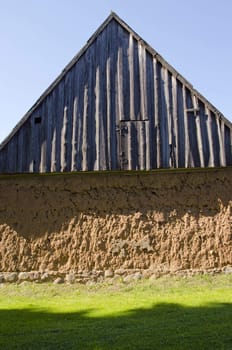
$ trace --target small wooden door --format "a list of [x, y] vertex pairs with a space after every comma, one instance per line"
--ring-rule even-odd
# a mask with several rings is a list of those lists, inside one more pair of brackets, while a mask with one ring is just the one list
[[133, 120], [131, 121], [121, 121], [117, 128], [118, 136], [118, 144], [119, 158], [120, 170], [150, 170], [150, 141], [149, 120]]

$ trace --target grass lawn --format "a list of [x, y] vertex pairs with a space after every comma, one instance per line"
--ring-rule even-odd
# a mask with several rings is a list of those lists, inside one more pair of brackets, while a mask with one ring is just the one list
[[130, 284], [116, 283], [112, 284], [101, 284], [88, 286], [74, 285], [35, 284], [29, 283], [18, 285], [0, 285], [0, 349], [79, 349], [90, 350], [173, 349], [200, 349], [232, 349], [232, 275], [218, 275], [216, 276], [197, 276], [189, 278], [163, 277], [154, 281], [143, 281]]

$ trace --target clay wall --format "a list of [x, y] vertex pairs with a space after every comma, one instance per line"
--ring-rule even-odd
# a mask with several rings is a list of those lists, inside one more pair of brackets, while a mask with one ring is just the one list
[[58, 271], [62, 273], [88, 273], [92, 271], [138, 270], [158, 272], [172, 272], [184, 270], [204, 270], [221, 269], [232, 264], [232, 168], [213, 169], [169, 170], [149, 172], [84, 173], [51, 175], [5, 175], [0, 177], [0, 272], [38, 271], [42, 273], [49, 271]]

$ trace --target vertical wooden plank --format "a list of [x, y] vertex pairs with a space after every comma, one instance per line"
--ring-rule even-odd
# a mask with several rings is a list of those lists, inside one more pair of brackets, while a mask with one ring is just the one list
[[179, 163], [179, 140], [178, 125], [178, 121], [177, 102], [177, 79], [172, 74], [172, 94], [173, 112], [173, 128], [174, 140], [173, 138], [174, 155], [175, 159], [174, 160], [174, 167], [178, 167]]
[[187, 104], [186, 95], [186, 87], [184, 86], [182, 86], [183, 99], [184, 103], [184, 125], [185, 143], [185, 168], [188, 168], [190, 165], [190, 160], [189, 162], [190, 154], [189, 139], [188, 122]]
[[46, 171], [49, 172], [51, 171], [51, 162], [52, 144], [52, 140], [53, 122], [53, 98], [52, 93], [47, 97], [46, 102], [46, 117], [47, 121], [46, 124], [47, 132], [46, 137], [47, 141], [46, 154]]
[[196, 117], [199, 112], [199, 111], [194, 110], [194, 104], [192, 90], [187, 87], [185, 88], [186, 92], [186, 109], [188, 124], [188, 130], [189, 150], [189, 167], [201, 167], [200, 160], [199, 147], [197, 133]]
[[100, 97], [99, 102], [99, 112], [100, 122], [99, 126], [100, 126], [99, 132], [100, 138], [100, 143], [99, 147], [100, 151], [100, 165], [99, 170], [106, 170], [107, 166], [106, 164], [107, 162], [107, 104], [106, 81], [106, 75], [107, 53], [106, 49], [107, 43], [106, 31], [103, 31], [99, 37], [99, 74], [99, 93]]
[[[77, 129], [76, 134], [77, 132], [77, 142], [76, 149], [77, 147], [76, 164], [77, 170], [83, 170], [82, 166], [83, 158], [83, 150], [82, 152], [83, 144], [83, 127], [84, 95], [84, 86], [83, 79], [84, 81], [83, 72], [83, 58], [81, 58], [78, 62], [75, 67], [75, 78], [74, 91], [74, 95], [77, 100], [76, 109], [77, 107], [76, 129]], [[94, 104], [94, 100], [93, 99], [92, 105]]]
[[221, 154], [222, 162], [222, 166], [226, 166], [226, 162], [225, 145], [225, 124], [223, 118], [221, 121]]
[[219, 146], [219, 165], [222, 166], [223, 164], [223, 159], [222, 146], [221, 131], [219, 118], [218, 114], [215, 115], [216, 119], [217, 131]]
[[[14, 173], [15, 173], [19, 172], [17, 170], [17, 156], [18, 140], [17, 133], [16, 133], [13, 138], [14, 140], [13, 146], [14, 148], [13, 153], [14, 151], [14, 158], [13, 169], [12, 169]], [[29, 145], [28, 154], [29, 158], [28, 159], [29, 164], [27, 165], [30, 166], [30, 155], [31, 145]], [[29, 168], [28, 166], [28, 171], [30, 171]], [[30, 134], [30, 130], [29, 128], [29, 132]]]
[[57, 100], [55, 113], [56, 115], [56, 164], [56, 171], [60, 172], [61, 170], [61, 151], [63, 148], [61, 138], [63, 126], [64, 119], [64, 80], [62, 80], [57, 87]]
[[140, 105], [141, 111], [140, 109], [141, 119], [143, 120], [147, 119], [147, 112], [146, 93], [146, 50], [144, 46], [139, 42], [138, 45], [139, 66], [139, 78], [140, 86]]
[[88, 102], [87, 112], [88, 118], [87, 139], [88, 137], [88, 170], [94, 170], [96, 159], [96, 132], [97, 134], [96, 125], [96, 94], [95, 90], [96, 86], [96, 70], [99, 65], [98, 45], [95, 44], [90, 47], [88, 51], [88, 56], [84, 63], [85, 65], [85, 84], [84, 89], [86, 88], [88, 92], [87, 100]]
[[184, 109], [183, 90], [183, 84], [176, 78], [177, 98], [177, 116], [178, 140], [178, 162], [177, 167], [184, 168], [185, 166], [185, 140], [184, 121]]
[[35, 136], [35, 127], [34, 123], [33, 112], [29, 119], [30, 125], [31, 142], [30, 147], [30, 157], [29, 172], [32, 173], [35, 171], [34, 166], [34, 156], [36, 151]]
[[118, 107], [118, 102], [117, 79], [117, 67], [118, 51], [119, 43], [117, 35], [117, 28], [118, 26], [116, 22], [112, 21], [110, 24], [110, 30], [109, 34], [110, 38], [110, 81], [111, 88], [110, 93], [110, 111], [111, 119], [110, 124], [112, 125], [110, 139], [111, 137], [111, 159], [112, 169], [120, 169], [120, 160], [119, 141], [120, 137], [118, 132], [115, 131], [119, 128], [120, 121]]
[[167, 155], [168, 159], [167, 166], [172, 167], [174, 166], [173, 163], [174, 143], [173, 140], [173, 127], [172, 123], [173, 117], [172, 93], [172, 87], [171, 83], [172, 81], [168, 69], [165, 69], [164, 72], [165, 79], [164, 80], [165, 87], [164, 89], [166, 105], [167, 115], [167, 139], [168, 144]]
[[[8, 155], [8, 144], [6, 144], [4, 148], [4, 169], [7, 174], [8, 171], [8, 161], [7, 163]], [[20, 153], [22, 153], [21, 150]], [[20, 170], [19, 171], [20, 173]]]
[[73, 119], [72, 121], [73, 113], [73, 82], [75, 71], [73, 67], [69, 72], [66, 73], [65, 82], [65, 105], [67, 108], [67, 134], [66, 155], [66, 171], [70, 171], [71, 169], [72, 139], [72, 127]]
[[[11, 164], [11, 172], [13, 173], [17, 172], [17, 152], [18, 144], [17, 132], [13, 137], [10, 142], [12, 143], [12, 158], [10, 158]], [[28, 146], [27, 152], [28, 150], [28, 163], [29, 163], [30, 155], [30, 143]], [[29, 171], [29, 166], [30, 164], [28, 164], [28, 168], [27, 171]]]
[[13, 155], [14, 149], [14, 142], [12, 142], [12, 138], [8, 143], [7, 152], [7, 171], [8, 173], [12, 173], [13, 171], [14, 153]]
[[225, 156], [225, 160], [226, 166], [228, 166], [232, 164], [232, 156], [231, 139], [231, 131], [228, 124], [224, 123], [224, 140]]
[[113, 132], [115, 132], [116, 127], [111, 115], [112, 103], [111, 99], [112, 89], [111, 77], [112, 53], [112, 26], [113, 25], [109, 24], [106, 29], [105, 37], [105, 41], [104, 45], [106, 46], [105, 59], [104, 65], [103, 69], [105, 70], [105, 90], [106, 88], [105, 95], [105, 132], [105, 149], [106, 159], [105, 170], [111, 170], [113, 166], [113, 156], [112, 147], [111, 140], [112, 142], [111, 136]]
[[122, 48], [122, 76], [123, 82], [122, 80], [123, 88], [123, 93], [122, 91], [123, 99], [123, 114], [124, 120], [129, 120], [131, 119], [130, 106], [130, 81], [129, 60], [128, 54], [129, 48], [129, 39], [130, 37], [128, 32], [124, 29], [123, 29], [119, 31], [119, 32], [121, 36], [120, 41], [120, 45]]
[[206, 168], [208, 163], [209, 165], [210, 157], [209, 140], [209, 136], [207, 126], [208, 120], [208, 116], [206, 112], [207, 110], [206, 104], [202, 101], [199, 98], [198, 103], [199, 109], [199, 113], [201, 132], [201, 136], [203, 152], [204, 166]]
[[214, 166], [220, 166], [220, 148], [218, 132], [217, 119], [217, 115], [215, 115], [215, 113], [211, 111], [210, 116], [211, 114], [211, 119], [212, 137], [213, 150], [214, 160]]
[[105, 49], [102, 43], [102, 36], [103, 32], [97, 39], [98, 44], [97, 47], [98, 58], [97, 56], [97, 63], [98, 63], [96, 75], [96, 117], [97, 123], [96, 121], [97, 129], [97, 162], [98, 166], [97, 169], [102, 171], [104, 154], [105, 150], [104, 148], [105, 142], [104, 138], [103, 111], [103, 99], [105, 99], [104, 93], [103, 90], [104, 71], [102, 68], [103, 54], [102, 50], [103, 48], [105, 53]]
[[99, 67], [97, 67], [96, 72], [96, 83], [95, 87], [96, 103], [96, 112], [95, 116], [96, 124], [96, 139], [95, 144], [96, 142], [96, 159], [95, 163], [94, 170], [100, 170], [100, 90], [100, 76]]
[[56, 166], [57, 164], [57, 156], [56, 147], [57, 139], [56, 141], [57, 130], [57, 126], [58, 120], [56, 110], [57, 112], [57, 103], [58, 105], [57, 96], [57, 88], [55, 88], [52, 93], [51, 98], [52, 107], [51, 114], [51, 160], [50, 171], [52, 172], [56, 172], [57, 170]]
[[111, 121], [111, 78], [110, 74], [111, 64], [111, 58], [112, 57], [108, 56], [106, 66], [106, 93], [107, 109], [106, 114], [107, 112], [107, 148], [108, 160], [107, 169], [112, 169], [112, 154], [111, 139], [112, 129], [115, 129], [115, 125], [112, 125], [113, 121], [112, 119]]
[[[23, 128], [23, 172], [28, 173], [29, 171], [29, 167], [30, 145], [30, 124], [28, 120], [24, 123], [22, 130]], [[46, 163], [45, 165], [45, 172], [46, 170]]]
[[[6, 160], [7, 172], [10, 173], [12, 172], [11, 167], [12, 169], [11, 162], [12, 146], [12, 144], [11, 139], [8, 143], [7, 152]], [[21, 151], [23, 156], [22, 157], [22, 172], [25, 172], [24, 161], [25, 154], [24, 153], [24, 148]], [[23, 142], [23, 147], [24, 147], [24, 143]]]
[[43, 131], [44, 126], [42, 124], [41, 131], [41, 141], [40, 146], [41, 150], [40, 165], [39, 169], [40, 173], [45, 173], [46, 171], [46, 149], [47, 141], [44, 137], [44, 129]]
[[[2, 160], [2, 166], [1, 171], [2, 173], [6, 173], [8, 172], [7, 165], [7, 153], [8, 145], [7, 143], [4, 147], [4, 148], [1, 152], [3, 153]], [[18, 171], [19, 173], [19, 170]]]
[[77, 171], [77, 133], [77, 115], [78, 101], [77, 97], [74, 98], [73, 107], [73, 117], [72, 134], [72, 150], [71, 155], [72, 153], [71, 166], [71, 171]]
[[39, 144], [41, 149], [40, 164], [39, 170], [41, 173], [45, 173], [47, 169], [46, 168], [46, 158], [47, 140], [47, 119], [46, 102], [47, 98], [42, 102], [41, 107], [41, 111], [40, 115], [41, 119], [41, 123], [39, 124], [40, 134], [40, 140]]
[[175, 147], [176, 149], [174, 130], [174, 115], [173, 96], [173, 88], [172, 84], [173, 82], [172, 77], [172, 73], [168, 71], [168, 87], [169, 107], [169, 121], [168, 125], [169, 127], [168, 131], [169, 137], [169, 141], [170, 151], [169, 149], [170, 155], [170, 166], [175, 167]]
[[151, 154], [150, 149], [151, 145], [150, 132], [150, 121], [145, 121], [145, 139], [146, 155], [146, 163], [145, 168], [146, 170], [150, 170], [151, 168]]
[[118, 100], [117, 102], [118, 106], [119, 120], [122, 121], [124, 120], [123, 100], [123, 77], [122, 54], [122, 47], [119, 47], [118, 49], [117, 68], [117, 94]]
[[45, 173], [46, 171], [46, 140], [43, 140], [41, 146], [41, 153], [40, 168], [40, 173]]
[[122, 163], [121, 160], [121, 142], [120, 125], [123, 118], [122, 113], [123, 113], [122, 108], [121, 94], [120, 91], [122, 87], [120, 81], [120, 63], [122, 54], [122, 50], [120, 42], [120, 34], [118, 24], [116, 24], [114, 28], [113, 39], [114, 37], [114, 46], [113, 51], [116, 53], [113, 55], [114, 61], [114, 63], [112, 71], [114, 71], [112, 77], [112, 84], [114, 81], [115, 93], [115, 99], [111, 99], [114, 103], [115, 116], [116, 124], [116, 128], [117, 132], [116, 137], [116, 148], [115, 146], [116, 154], [116, 168], [121, 170]]
[[41, 152], [41, 130], [42, 126], [41, 123], [36, 123], [37, 118], [41, 118], [41, 122], [42, 120], [42, 113], [41, 104], [40, 106], [37, 110], [33, 116], [34, 130], [35, 145], [34, 162], [34, 172], [40, 172], [40, 168]]
[[140, 121], [137, 123], [137, 127], [139, 138], [138, 142], [139, 144], [139, 169], [141, 170], [145, 170], [146, 153], [145, 152], [146, 142], [145, 127], [144, 122]]
[[208, 117], [207, 120], [207, 131], [208, 135], [209, 151], [209, 160], [208, 164], [205, 165], [209, 167], [214, 167], [215, 165], [214, 153], [213, 144], [212, 126], [212, 122], [211, 111], [206, 106], [206, 113]]
[[160, 168], [161, 166], [161, 147], [160, 132], [159, 113], [159, 95], [158, 91], [159, 87], [158, 81], [157, 66], [157, 62], [155, 58], [154, 58], [153, 62], [154, 68], [153, 66], [154, 76], [154, 90], [155, 110], [155, 122], [154, 124], [155, 128], [155, 132], [156, 140], [155, 139], [156, 145], [156, 153], [157, 157], [156, 162], [157, 168]]
[[[81, 113], [80, 106], [78, 102], [77, 115], [77, 135], [78, 133], [77, 140], [77, 161], [76, 159], [77, 166], [77, 170], [83, 170], [82, 166], [83, 160], [83, 150], [82, 152], [83, 146], [83, 113]], [[84, 100], [84, 97], [83, 98]]]
[[6, 173], [7, 171], [7, 150], [8, 144], [5, 144], [4, 148], [1, 149], [0, 154], [0, 173]]
[[204, 163], [203, 148], [201, 136], [201, 130], [200, 121], [200, 117], [198, 114], [196, 117], [196, 123], [197, 139], [198, 149], [200, 160], [200, 167], [204, 167]]
[[147, 167], [151, 168], [155, 168], [156, 160], [156, 154], [155, 156], [156, 150], [156, 139], [154, 123], [155, 104], [154, 95], [154, 83], [153, 60], [153, 56], [149, 53], [151, 52], [146, 51], [146, 73], [145, 71], [146, 77], [145, 96], [146, 100], [147, 112], [147, 121], [145, 125], [147, 142], [149, 142], [149, 146], [147, 143], [147, 149], [146, 154], [150, 153], [150, 158], [148, 164], [147, 162], [146, 169]]
[[[224, 123], [223, 125], [221, 120], [220, 122], [219, 120], [220, 116], [216, 115], [217, 130], [219, 142], [219, 154], [220, 162], [220, 166], [225, 166], [225, 160], [224, 147], [222, 133], [222, 128], [223, 127], [224, 129]], [[219, 124], [222, 124], [222, 126], [221, 128], [221, 125]]]
[[64, 107], [63, 116], [63, 126], [61, 132], [61, 172], [63, 172], [67, 171], [67, 154], [68, 136], [68, 107], [66, 106]]
[[88, 139], [88, 133], [87, 135], [88, 127], [88, 113], [87, 115], [88, 107], [88, 90], [87, 86], [85, 86], [84, 91], [84, 99], [83, 122], [83, 135], [82, 154], [82, 170], [85, 171], [89, 170], [88, 167], [88, 154], [89, 150]]
[[144, 46], [142, 50], [142, 64], [143, 82], [142, 86], [143, 92], [142, 103], [140, 104], [144, 106], [142, 107], [143, 111], [143, 120], [147, 120], [149, 116], [148, 117], [147, 99], [146, 86], [147, 88], [147, 77], [146, 73], [147, 67], [147, 63], [146, 59], [147, 55], [146, 53], [147, 53], [145, 46]]
[[118, 31], [118, 49], [117, 72], [117, 76], [118, 82], [117, 86], [118, 90], [119, 116], [120, 120], [130, 120], [130, 80], [129, 65], [128, 56], [129, 38], [129, 34], [119, 25], [117, 29]]
[[164, 168], [169, 167], [169, 157], [170, 151], [169, 153], [168, 134], [168, 123], [167, 106], [167, 102], [165, 94], [165, 85], [167, 84], [165, 72], [166, 68], [160, 64], [159, 67], [160, 70], [159, 75], [159, 101], [160, 99], [159, 108], [160, 129], [161, 149], [161, 166]]
[[133, 56], [134, 76], [134, 107], [135, 119], [137, 120], [141, 120], [141, 106], [140, 87], [140, 75], [139, 70], [140, 72], [139, 60], [139, 56], [138, 41], [136, 40], [134, 40], [133, 51]]
[[17, 156], [18, 164], [17, 168], [19, 173], [24, 171], [22, 166], [23, 160], [22, 161], [23, 155], [23, 151], [22, 153], [23, 145], [23, 136], [22, 134], [23, 132], [21, 127], [18, 131], [18, 148], [17, 152], [18, 154]]
[[[15, 152], [16, 148], [16, 144], [15, 143], [16, 139], [14, 136], [9, 142], [9, 155], [8, 153], [9, 161], [9, 171], [10, 173], [14, 173], [15, 171], [15, 162], [16, 156]], [[29, 147], [28, 150], [29, 152]]]
[[[25, 152], [26, 148], [26, 143], [25, 132], [26, 132], [25, 128], [21, 128], [21, 134], [22, 146], [19, 152], [22, 154], [21, 157], [21, 172], [24, 173], [26, 172], [26, 156]], [[10, 160], [10, 141], [9, 144], [8, 149], [7, 164], [8, 170], [9, 172]]]
[[[26, 148], [25, 146], [26, 158], [25, 160], [26, 164], [26, 171], [27, 173], [30, 172], [31, 158], [31, 152], [32, 140], [31, 127], [30, 118], [28, 118], [26, 122], [27, 125], [26, 130]], [[16, 145], [15, 143], [15, 147], [17, 147]], [[15, 140], [16, 142], [16, 139]]]
[[[9, 171], [8, 165], [9, 159], [9, 144], [7, 143], [4, 148], [5, 153], [5, 157], [4, 157], [5, 159], [4, 164], [5, 172], [8, 173]], [[22, 150], [19, 152], [22, 153]]]
[[128, 163], [127, 168], [129, 170], [133, 170], [133, 158], [132, 149], [133, 151], [132, 144], [132, 122], [127, 122], [126, 125], [128, 131], [127, 136], [128, 145], [127, 146], [127, 159]]
[[172, 94], [176, 92], [175, 87], [173, 89], [173, 82], [175, 86], [176, 82], [173, 80], [173, 76], [172, 73], [168, 71], [168, 87], [169, 107], [169, 124], [168, 122], [169, 128], [168, 132], [169, 136], [169, 166], [175, 168], [176, 166], [176, 135], [176, 131], [174, 123], [174, 120], [176, 116], [174, 113], [174, 105], [175, 101]]
[[204, 157], [204, 153], [202, 139], [201, 125], [200, 121], [199, 108], [197, 99], [196, 95], [194, 95], [192, 96], [193, 102], [193, 107], [196, 114], [196, 132], [198, 149], [200, 160], [200, 167], [204, 167], [205, 166]]
[[135, 118], [134, 101], [134, 83], [135, 85], [134, 76], [134, 39], [131, 33], [130, 32], [129, 42], [128, 57], [129, 63], [129, 67], [130, 85], [130, 120], [133, 120], [137, 118]]
[[172, 131], [171, 127], [172, 109], [172, 102], [170, 99], [170, 93], [171, 87], [169, 83], [169, 74], [168, 69], [164, 68], [163, 67], [164, 73], [164, 92], [166, 105], [167, 113], [167, 123], [168, 139], [168, 143], [169, 145], [172, 144]]
[[125, 117], [124, 104], [123, 88], [124, 72], [124, 68], [123, 63], [124, 65], [123, 54], [124, 54], [123, 49], [124, 45], [123, 40], [124, 33], [122, 27], [117, 25], [117, 73], [116, 71], [117, 79], [116, 91], [117, 97], [117, 111], [119, 120], [122, 121], [126, 119]]
[[111, 34], [110, 32], [111, 41], [110, 39], [111, 47], [110, 55], [111, 61], [110, 77], [111, 85], [111, 91], [110, 98], [111, 104], [110, 102], [111, 108], [111, 123], [112, 127], [111, 132], [111, 159], [112, 169], [120, 169], [119, 156], [118, 151], [117, 153], [118, 148], [117, 144], [118, 140], [116, 132], [116, 126], [119, 122], [119, 116], [116, 111], [117, 110], [116, 87], [116, 74], [115, 69], [117, 65], [117, 54], [118, 46], [116, 38], [116, 24], [114, 21], [111, 26]]
[[53, 132], [52, 139], [51, 156], [51, 172], [55, 172], [57, 171], [56, 166], [56, 127], [54, 127]]

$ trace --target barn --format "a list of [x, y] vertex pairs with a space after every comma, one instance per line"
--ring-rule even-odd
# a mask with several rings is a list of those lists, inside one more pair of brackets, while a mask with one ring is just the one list
[[0, 173], [35, 173], [113, 170], [148, 170], [162, 168], [224, 167], [232, 165], [232, 124], [185, 79], [135, 32], [114, 13], [111, 14], [88, 41], [82, 50], [78, 53], [26, 114], [0, 146]]
[[110, 278], [123, 279], [153, 278], [167, 273], [180, 274], [231, 272], [232, 268], [232, 166], [232, 124], [187, 81], [125, 23], [112, 12], [83, 48], [39, 99], [0, 146], [0, 281], [54, 281], [59, 277], [62, 281], [88, 283]]

